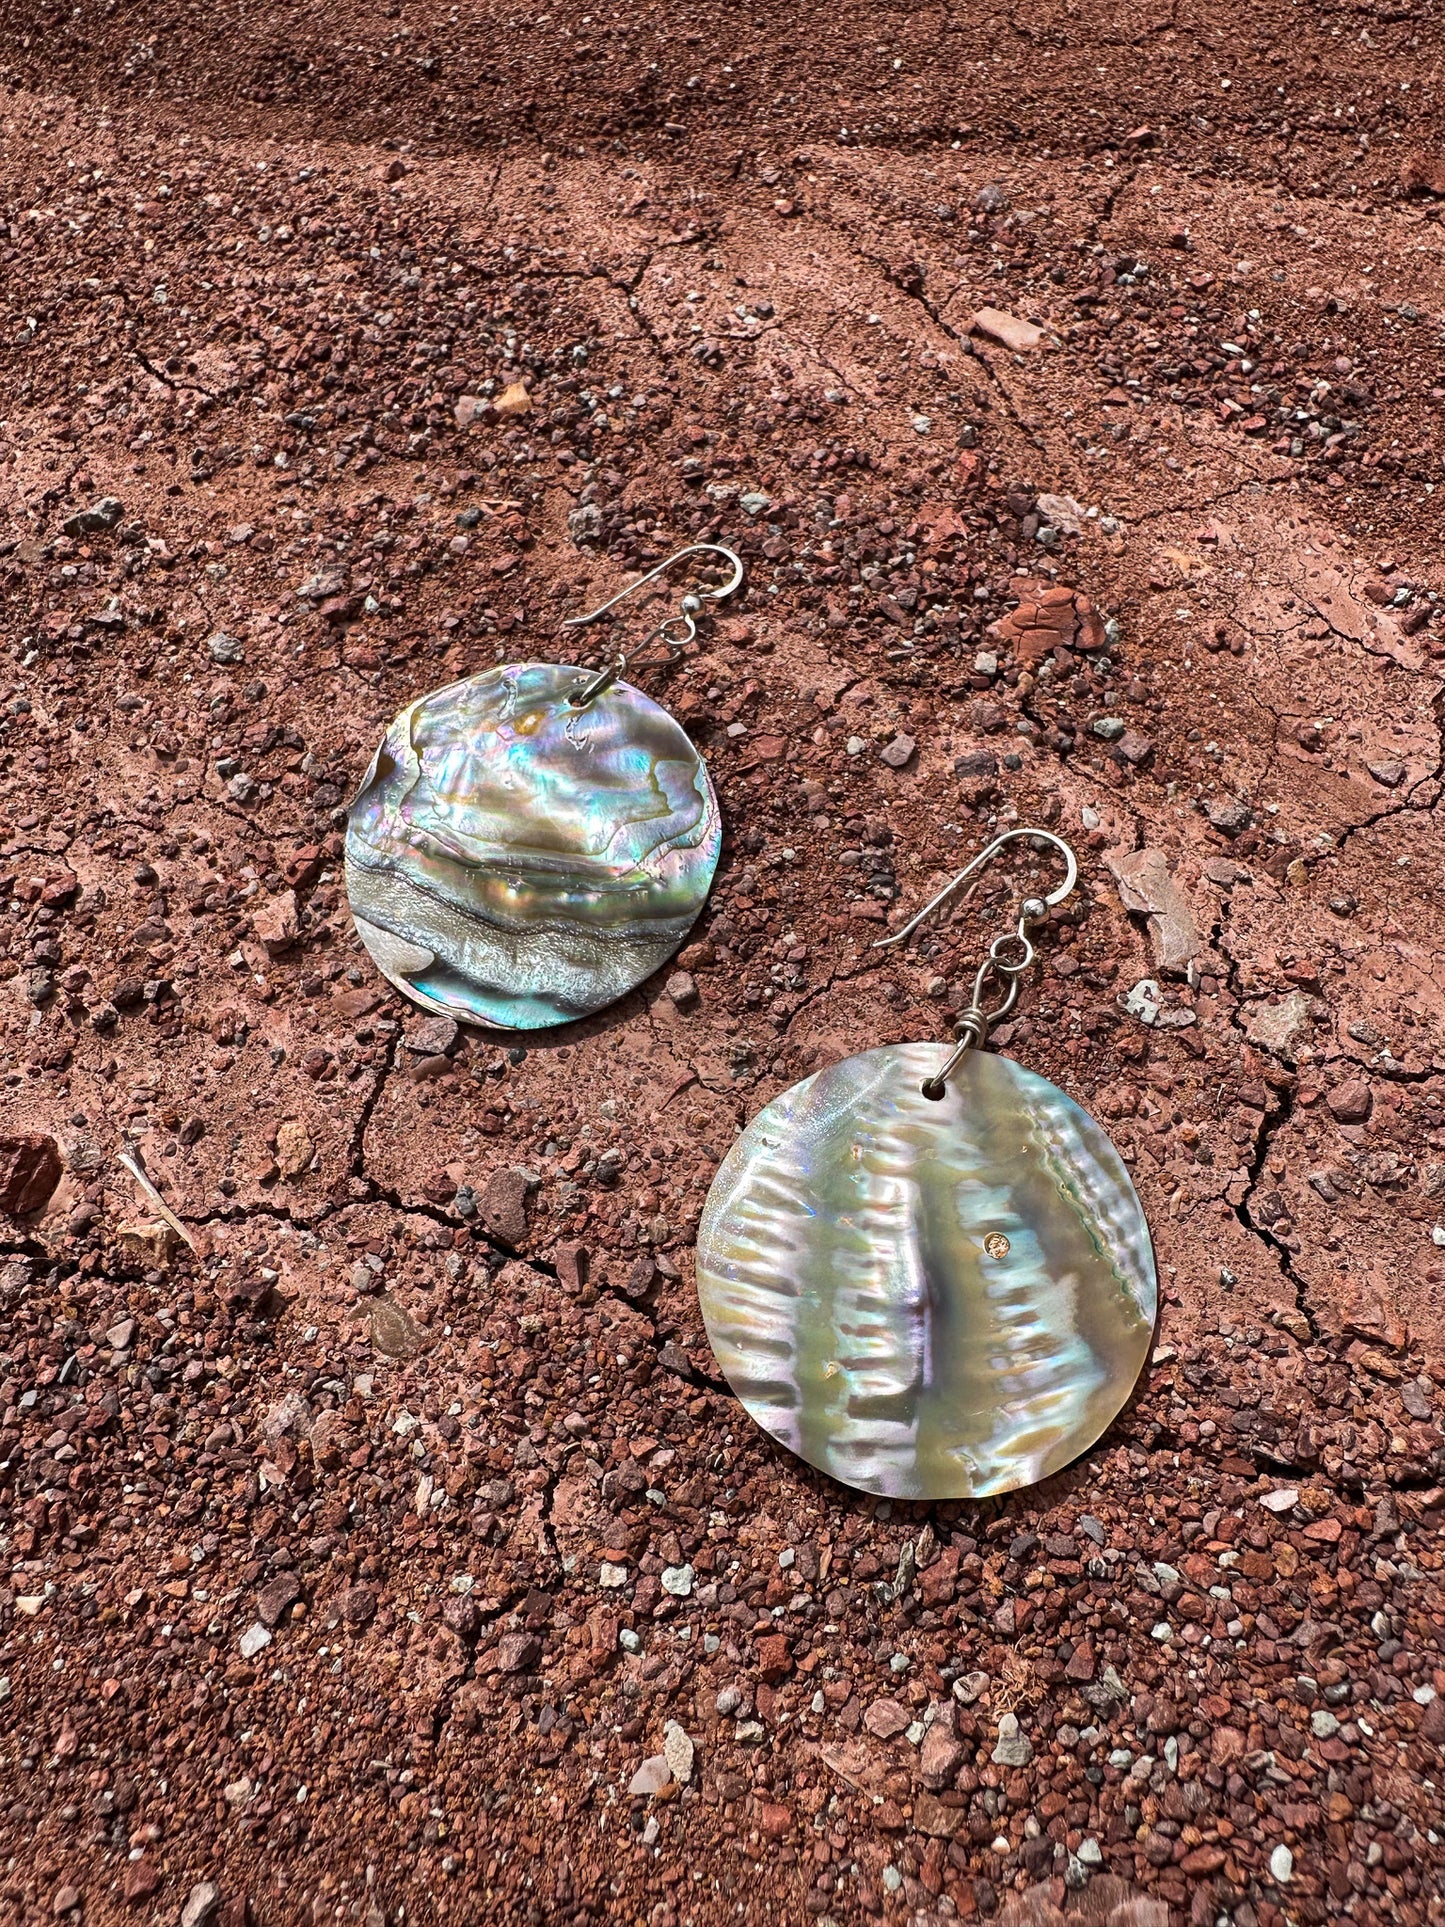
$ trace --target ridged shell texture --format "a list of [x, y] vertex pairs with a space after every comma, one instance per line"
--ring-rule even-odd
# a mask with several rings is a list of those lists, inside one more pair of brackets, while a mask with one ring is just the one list
[[972, 1051], [954, 1072], [942, 1100], [927, 1099], [920, 1088], [947, 1057], [947, 1047], [917, 1042], [856, 1055], [793, 1086], [752, 1120], [719, 1169], [700, 1222], [697, 1283], [713, 1352], [751, 1416], [795, 1453], [846, 1484], [889, 1497], [926, 1500], [1000, 1493], [1033, 1483], [1064, 1466], [1099, 1437], [1128, 1398], [1148, 1354], [1157, 1308], [1156, 1272], [1145, 1216], [1119, 1153], [1096, 1122], [1053, 1084], [1002, 1056]]

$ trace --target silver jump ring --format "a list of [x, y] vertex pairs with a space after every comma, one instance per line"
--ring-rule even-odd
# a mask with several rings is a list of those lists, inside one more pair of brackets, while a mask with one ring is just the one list
[[[1005, 932], [995, 939], [989, 950], [990, 961], [1001, 971], [1014, 974], [1027, 970], [1032, 963], [1036, 953], [1033, 945], [1020, 929], [1014, 932]], [[1011, 963], [1002, 952], [1009, 945], [1020, 945], [1023, 955]]]

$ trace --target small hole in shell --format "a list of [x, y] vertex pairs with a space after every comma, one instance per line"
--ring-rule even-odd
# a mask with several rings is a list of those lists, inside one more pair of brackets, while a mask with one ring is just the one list
[[1011, 1248], [1009, 1239], [1001, 1233], [989, 1233], [984, 1240], [984, 1250], [991, 1258], [1000, 1259], [1008, 1255]]

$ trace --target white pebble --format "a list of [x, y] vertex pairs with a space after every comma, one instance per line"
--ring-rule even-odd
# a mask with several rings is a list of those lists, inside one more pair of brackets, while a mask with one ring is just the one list
[[687, 1785], [691, 1779], [694, 1761], [694, 1743], [680, 1724], [675, 1721], [668, 1721], [664, 1729], [663, 1744], [664, 1756], [675, 1780], [681, 1785]]

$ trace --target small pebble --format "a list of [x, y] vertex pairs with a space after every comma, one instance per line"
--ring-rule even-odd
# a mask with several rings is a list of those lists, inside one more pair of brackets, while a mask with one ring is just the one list
[[674, 1775], [665, 1753], [646, 1758], [634, 1774], [629, 1784], [628, 1791], [631, 1796], [654, 1796], [673, 1781]]
[[692, 1776], [695, 1749], [693, 1741], [678, 1722], [670, 1720], [664, 1728], [664, 1756], [674, 1779], [681, 1785], [688, 1784]]
[[179, 1927], [209, 1927], [219, 1909], [221, 1897], [220, 1889], [214, 1882], [204, 1881], [193, 1886], [181, 1911]]
[[990, 1755], [993, 1764], [1013, 1768], [1020, 1768], [1029, 1764], [1033, 1756], [1033, 1749], [1029, 1739], [1021, 1732], [1017, 1716], [1007, 1712], [999, 1718], [996, 1742]]

